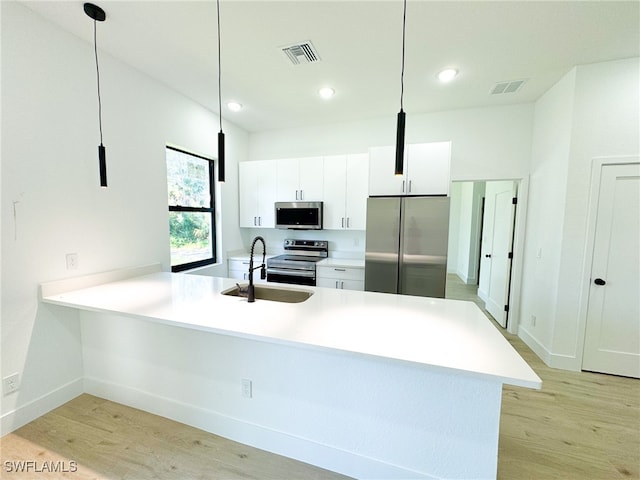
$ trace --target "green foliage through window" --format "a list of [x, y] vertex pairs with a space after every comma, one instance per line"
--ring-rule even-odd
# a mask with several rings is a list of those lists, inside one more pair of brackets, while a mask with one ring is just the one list
[[198, 266], [214, 263], [215, 259], [213, 187], [213, 162], [209, 159], [167, 146], [166, 152], [170, 242], [172, 271], [179, 271]]

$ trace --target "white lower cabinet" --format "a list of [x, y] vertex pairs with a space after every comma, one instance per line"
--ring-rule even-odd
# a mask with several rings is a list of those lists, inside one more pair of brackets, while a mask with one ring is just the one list
[[340, 289], [357, 290], [364, 291], [364, 269], [362, 268], [335, 266], [316, 266], [316, 286], [329, 288]]
[[[245, 281], [249, 281], [249, 260], [228, 259], [228, 274], [229, 278], [237, 279]], [[254, 283], [266, 283], [266, 280], [260, 280], [260, 269], [254, 271]], [[262, 258], [260, 254], [260, 258], [257, 262], [254, 256], [254, 267], [259, 266]]]

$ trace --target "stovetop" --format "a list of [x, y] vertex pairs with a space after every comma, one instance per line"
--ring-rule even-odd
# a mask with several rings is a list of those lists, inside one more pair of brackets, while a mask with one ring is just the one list
[[315, 263], [328, 257], [328, 241], [320, 240], [306, 240], [284, 239], [284, 247], [285, 253], [268, 259], [268, 265], [277, 265], [302, 266], [308, 266], [315, 265]]

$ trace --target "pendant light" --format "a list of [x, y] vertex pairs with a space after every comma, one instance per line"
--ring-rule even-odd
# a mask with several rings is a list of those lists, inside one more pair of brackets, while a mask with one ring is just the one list
[[217, 12], [217, 26], [218, 48], [218, 88], [219, 110], [219, 115], [220, 131], [218, 134], [218, 182], [225, 182], [225, 143], [224, 134], [222, 129], [221, 88], [221, 63], [220, 20], [220, 11], [219, 0], [216, 0]]
[[396, 153], [395, 166], [395, 175], [403, 175], [404, 144], [405, 136], [405, 113], [403, 109], [404, 79], [405, 49], [406, 8], [406, 0], [404, 0], [403, 11], [402, 42], [402, 57], [401, 80], [400, 111], [397, 117]]
[[100, 82], [99, 66], [98, 61], [96, 28], [98, 20], [99, 22], [105, 21], [106, 17], [104, 10], [96, 5], [89, 3], [84, 3], [84, 11], [88, 16], [94, 20], [94, 49], [96, 66], [97, 82], [98, 106], [99, 122], [100, 144], [98, 147], [99, 167], [100, 185], [102, 187], [107, 187], [106, 160], [106, 150], [103, 144], [102, 129], [102, 116], [101, 105]]

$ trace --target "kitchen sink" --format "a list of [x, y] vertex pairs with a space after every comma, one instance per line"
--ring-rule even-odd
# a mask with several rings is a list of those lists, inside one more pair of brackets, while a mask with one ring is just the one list
[[[260, 285], [255, 285], [255, 300], [264, 300], [288, 303], [300, 303], [305, 301], [313, 295], [312, 291], [297, 289], [282, 287], [276, 287]], [[237, 285], [221, 292], [224, 295], [242, 297], [247, 297], [247, 285]]]

